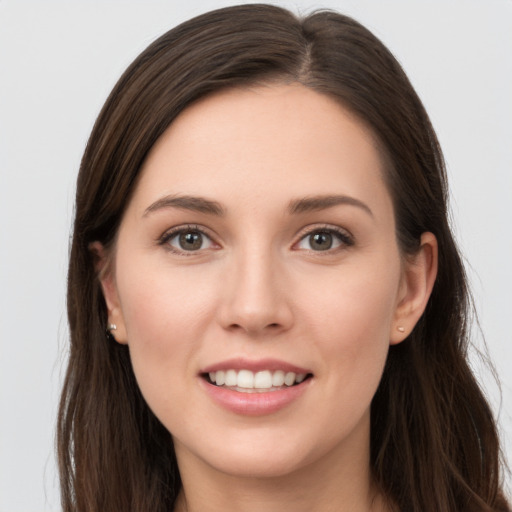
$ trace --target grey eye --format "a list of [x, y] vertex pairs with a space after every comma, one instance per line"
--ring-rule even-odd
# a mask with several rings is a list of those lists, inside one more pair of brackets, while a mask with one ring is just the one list
[[318, 232], [308, 236], [309, 240], [309, 245], [312, 250], [321, 251], [327, 250], [333, 247], [333, 234], [326, 232]]
[[346, 234], [328, 229], [320, 229], [309, 233], [302, 238], [297, 245], [297, 249], [303, 249], [316, 252], [327, 251], [338, 248], [344, 245], [349, 247], [353, 242]]
[[197, 250], [201, 248], [203, 243], [202, 234], [195, 232], [191, 232], [189, 233], [183, 233], [179, 235], [179, 244], [181, 249], [188, 250]]
[[167, 241], [173, 248], [183, 251], [197, 251], [211, 247], [212, 243], [210, 239], [205, 234], [195, 230], [180, 231]]

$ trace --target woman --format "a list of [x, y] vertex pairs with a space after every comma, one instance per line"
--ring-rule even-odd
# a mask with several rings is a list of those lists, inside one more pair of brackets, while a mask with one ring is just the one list
[[447, 222], [446, 185], [442, 155], [426, 113], [398, 63], [374, 36], [353, 20], [331, 12], [320, 12], [300, 20], [278, 6], [252, 5], [217, 10], [186, 22], [161, 37], [141, 54], [120, 79], [99, 116], [83, 158], [77, 185], [76, 214], [69, 270], [68, 303], [72, 350], [58, 418], [63, 510], [277, 510], [287, 506], [299, 510], [509, 510], [501, 491], [499, 447], [493, 416], [465, 360], [468, 299], [464, 271]]

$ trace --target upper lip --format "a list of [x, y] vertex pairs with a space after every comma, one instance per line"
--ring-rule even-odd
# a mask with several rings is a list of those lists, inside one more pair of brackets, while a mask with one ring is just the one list
[[233, 358], [206, 366], [199, 372], [205, 374], [210, 372], [223, 371], [231, 369], [238, 370], [246, 369], [255, 372], [267, 370], [274, 371], [280, 370], [286, 372], [293, 372], [297, 374], [306, 374], [311, 373], [309, 370], [284, 361], [270, 358], [254, 360], [243, 358]]

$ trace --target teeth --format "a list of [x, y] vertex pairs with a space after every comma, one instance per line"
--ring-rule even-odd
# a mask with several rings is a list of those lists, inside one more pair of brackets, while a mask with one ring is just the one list
[[272, 378], [272, 385], [276, 387], [280, 387], [284, 385], [285, 380], [285, 376], [284, 372], [279, 370], [279, 371], [274, 372]]
[[223, 371], [218, 371], [216, 372], [210, 372], [209, 375], [210, 379], [212, 382], [216, 382], [219, 386], [223, 385], [225, 382], [225, 372]]
[[223, 371], [209, 372], [210, 381], [218, 386], [235, 387], [245, 389], [264, 389], [279, 388], [285, 386], [289, 387], [295, 384], [301, 383], [306, 378], [306, 374], [297, 374], [293, 372], [284, 372], [280, 370], [275, 371], [263, 370], [265, 371], [254, 372], [245, 369], [237, 371], [233, 369]]
[[237, 387], [246, 388], [254, 388], [254, 376], [253, 372], [246, 370], [242, 370], [238, 372], [237, 381]]
[[284, 381], [287, 386], [292, 386], [295, 382], [295, 380], [296, 374], [292, 372], [288, 372], [285, 376]]
[[225, 383], [223, 383], [227, 386], [237, 386], [237, 372], [234, 370], [227, 370], [225, 374]]
[[254, 379], [254, 387], [259, 389], [272, 387], [272, 375], [270, 371], [260, 371], [255, 374]]

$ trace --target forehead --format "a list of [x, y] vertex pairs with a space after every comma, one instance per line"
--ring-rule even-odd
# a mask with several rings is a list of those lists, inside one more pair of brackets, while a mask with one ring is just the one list
[[273, 85], [221, 91], [202, 99], [183, 111], [164, 133], [151, 150], [143, 166], [135, 198], [147, 203], [159, 195], [178, 193], [210, 196], [214, 194], [219, 201], [229, 201], [235, 196], [248, 198], [255, 196], [288, 200], [292, 196], [328, 194], [335, 192], [350, 194], [380, 195], [387, 193], [382, 177], [384, 165], [374, 135], [362, 122], [340, 104], [329, 97], [297, 84], [287, 85]]

